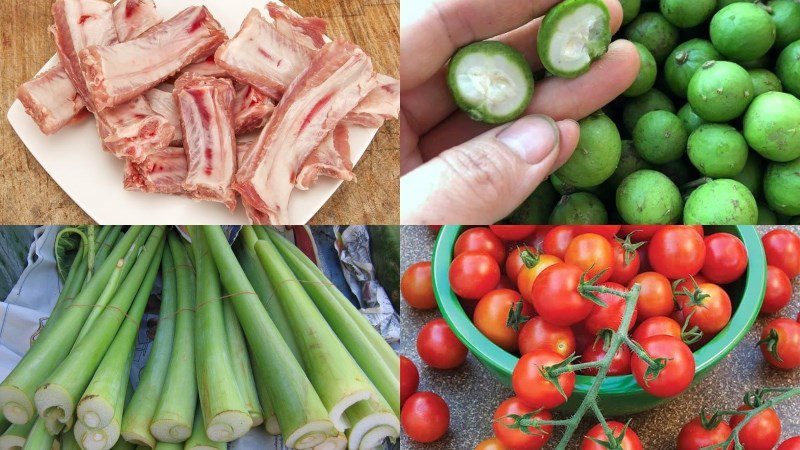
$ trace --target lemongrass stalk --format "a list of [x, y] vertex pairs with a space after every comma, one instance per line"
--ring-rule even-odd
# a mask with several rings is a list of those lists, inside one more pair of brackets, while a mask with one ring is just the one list
[[229, 295], [248, 342], [254, 366], [265, 370], [258, 370], [268, 388], [269, 397], [275, 409], [277, 419], [287, 447], [299, 449], [309, 449], [323, 442], [327, 437], [337, 434], [323, 404], [303, 370], [282, 338], [240, 266], [220, 226], [203, 226], [210, 250], [221, 276], [222, 283]]
[[344, 434], [341, 434], [327, 438], [323, 443], [322, 443], [314, 447], [314, 450], [343, 450], [347, 448], [347, 439]]
[[45, 422], [44, 418], [40, 417], [36, 419], [23, 447], [23, 450], [47, 450], [53, 448], [54, 436], [49, 433], [45, 427]]
[[251, 349], [251, 366], [257, 392], [262, 411], [264, 428], [267, 433], [271, 435], [277, 435], [281, 434], [281, 430], [276, 413], [275, 408], [270, 397], [269, 384], [270, 377], [269, 372], [271, 369], [269, 364], [253, 354]]
[[114, 296], [121, 282], [123, 269], [125, 263], [125, 259], [118, 260], [114, 270], [106, 286], [91, 311], [90, 315], [86, 320], [82, 329], [76, 341], [75, 346], [79, 343], [92, 327], [97, 319]]
[[253, 427], [263, 424], [263, 415], [256, 388], [245, 338], [232, 304], [228, 301], [223, 301], [223, 315], [228, 346], [228, 350], [231, 357], [235, 380], [247, 410], [250, 415]]
[[119, 439], [116, 443], [112, 448], [112, 450], [134, 450], [136, 447], [136, 445], [127, 441], [123, 439]]
[[155, 446], [156, 441], [150, 431], [150, 424], [158, 404], [172, 352], [173, 340], [175, 329], [176, 297], [176, 282], [175, 268], [171, 251], [165, 248], [162, 258], [162, 295], [158, 323], [155, 336], [146, 365], [141, 374], [138, 385], [129, 404], [125, 409], [121, 426], [121, 435], [127, 441], [140, 445], [145, 445], [150, 448]]
[[184, 447], [183, 443], [171, 443], [167, 442], [159, 441], [154, 448], [154, 450], [182, 450], [185, 448]]
[[32, 420], [25, 424], [12, 424], [0, 437], [0, 450], [18, 450], [23, 447], [34, 424], [35, 420]]
[[379, 446], [387, 437], [394, 441], [398, 438], [400, 431], [400, 424], [397, 416], [392, 411], [383, 398], [376, 401], [361, 401], [347, 411], [347, 416], [353, 427], [346, 431], [348, 439], [348, 450], [370, 450]]
[[350, 354], [356, 361], [391, 407], [397, 417], [400, 413], [399, 388], [399, 379], [395, 377], [395, 373], [381, 358], [371, 345], [369, 340], [345, 309], [336, 299], [328, 288], [329, 282], [320, 282], [310, 268], [306, 266], [287, 248], [290, 244], [285, 239], [275, 236], [271, 236], [272, 241], [278, 249], [297, 279], [303, 281], [302, 286], [309, 295], [320, 312], [342, 342]]
[[109, 255], [111, 261], [106, 260], [98, 269], [92, 278], [74, 299], [64, 303], [64, 308], [56, 320], [49, 320], [47, 324], [29, 350], [12, 371], [0, 384], [0, 406], [5, 417], [10, 421], [17, 424], [23, 424], [31, 420], [35, 414], [34, 391], [43, 384], [47, 378], [66, 357], [81, 330], [83, 323], [111, 275], [117, 260], [125, 254], [135, 241], [140, 232], [150, 232], [149, 228], [137, 227], [130, 229], [120, 240]]
[[380, 395], [330, 327], [285, 262], [271, 240], [261, 240], [255, 244], [255, 252], [276, 290], [277, 296], [286, 314], [302, 354], [306, 373], [329, 413], [329, 417], [340, 432], [351, 426], [345, 415], [346, 410], [359, 401], [372, 398], [377, 399]]
[[102, 238], [98, 246], [94, 260], [95, 268], [103, 264], [122, 234], [122, 227], [118, 225], [112, 226], [104, 227], [98, 235], [98, 239]]
[[150, 426], [150, 432], [159, 441], [176, 443], [185, 441], [191, 434], [197, 399], [197, 390], [195, 370], [194, 319], [194, 274], [186, 249], [177, 233], [172, 231], [167, 238], [175, 267], [177, 302], [173, 347], [161, 395]]
[[301, 250], [292, 244], [275, 231], [266, 227], [257, 227], [256, 231], [274, 237], [274, 242], [277, 242], [279, 247], [284, 248], [294, 255], [308, 268], [316, 275], [316, 279], [321, 283], [326, 285], [335, 298], [353, 320], [353, 321], [368, 339], [376, 353], [380, 355], [385, 364], [392, 369], [397, 379], [399, 379], [399, 356], [378, 332], [351, 302], [329, 281], [320, 268], [315, 265]]
[[219, 274], [212, 258], [208, 251], [208, 246], [203, 231], [192, 225], [189, 230], [191, 236], [196, 272], [195, 345], [195, 354], [198, 392], [207, 436], [216, 442], [229, 442], [242, 436], [254, 425], [238, 385], [229, 348], [223, 309]]
[[79, 445], [73, 431], [64, 431], [59, 435], [59, 439], [61, 446], [61, 450], [82, 450]]
[[[158, 226], [153, 228], [130, 272], [121, 285], [113, 299], [103, 311], [97, 322], [58, 367], [55, 371], [46, 378], [44, 384], [35, 392], [34, 401], [38, 412], [52, 424], [57, 425], [56, 421], [67, 425], [73, 417], [77, 401], [86, 388], [120, 327], [154, 259], [161, 256], [159, 251], [162, 245], [164, 233], [164, 226]], [[51, 428], [50, 432], [54, 434], [55, 429]], [[98, 278], [94, 277], [92, 282]]]
[[213, 441], [207, 436], [206, 431], [207, 427], [203, 419], [203, 415], [200, 409], [196, 411], [192, 434], [186, 442], [183, 450], [223, 450], [227, 448], [226, 443]]

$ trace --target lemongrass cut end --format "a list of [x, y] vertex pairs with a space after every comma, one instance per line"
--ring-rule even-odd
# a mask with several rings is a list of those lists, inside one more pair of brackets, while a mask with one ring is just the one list
[[2, 435], [0, 438], [0, 450], [18, 450], [23, 448], [27, 439], [27, 438], [22, 436], [8, 435]]
[[257, 427], [263, 424], [264, 423], [264, 419], [262, 414], [260, 410], [258, 411], [251, 410], [249, 413], [252, 423], [252, 427]]
[[345, 414], [348, 408], [363, 400], [368, 400], [372, 398], [372, 393], [367, 390], [360, 390], [354, 392], [347, 396], [337, 403], [330, 409], [329, 416], [334, 425], [338, 431], [342, 432], [351, 426]]
[[351, 450], [367, 450], [378, 446], [387, 438], [395, 439], [399, 436], [400, 430], [399, 422], [397, 418], [394, 414], [386, 412], [372, 414], [357, 422], [350, 431], [348, 449]]
[[16, 387], [12, 386], [0, 386], [0, 403], [3, 415], [12, 423], [21, 425], [29, 422], [35, 414], [34, 405], [31, 400], [23, 391]]
[[347, 438], [342, 434], [337, 434], [339, 435], [329, 437], [322, 443], [314, 448], [313, 450], [345, 450], [347, 446]]
[[209, 439], [218, 442], [230, 442], [246, 434], [252, 428], [253, 423], [249, 413], [242, 411], [224, 411], [211, 419], [207, 424], [206, 429], [206, 433]]
[[274, 414], [264, 419], [264, 423], [265, 431], [270, 435], [277, 435], [281, 434], [280, 426], [277, 420], [277, 418]]
[[153, 449], [156, 444], [156, 440], [149, 431], [145, 434], [137, 432], [139, 430], [125, 430], [121, 432], [122, 438], [126, 441], [131, 443], [137, 446], [147, 447]]
[[54, 384], [46, 384], [38, 389], [35, 393], [34, 398], [34, 402], [39, 415], [47, 419], [48, 431], [52, 432], [50, 427], [54, 425], [63, 424], [68, 424], [73, 417], [74, 410], [75, 406], [72, 401], [70, 394], [61, 386]]
[[179, 443], [188, 439], [192, 430], [190, 425], [178, 421], [167, 419], [163, 419], [152, 422], [150, 429], [153, 436], [159, 441], [170, 443]]
[[84, 450], [107, 450], [113, 447], [120, 437], [120, 428], [118, 422], [113, 422], [106, 427], [102, 428], [94, 429], [87, 428], [81, 421], [75, 423], [74, 432], [76, 438]]
[[84, 424], [89, 428], [104, 428], [110, 424], [114, 417], [115, 411], [113, 406], [103, 398], [98, 396], [87, 396], [79, 401], [76, 412], [78, 420]]
[[285, 437], [285, 446], [300, 450], [312, 448], [324, 442], [329, 437], [337, 434], [331, 422], [327, 420], [320, 420], [310, 422], [298, 428], [295, 432], [290, 435]]

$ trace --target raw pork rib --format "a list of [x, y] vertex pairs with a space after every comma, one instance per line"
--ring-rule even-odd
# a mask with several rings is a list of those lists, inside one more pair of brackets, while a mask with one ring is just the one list
[[[144, 96], [152, 109], [155, 113], [165, 118], [169, 123], [175, 127], [175, 131], [172, 138], [171, 145], [176, 146], [181, 146], [183, 141], [179, 113], [170, 88], [169, 92], [158, 88], [154, 88], [146, 92]], [[170, 85], [163, 85], [170, 87]]]
[[234, 116], [234, 126], [237, 134], [246, 132], [263, 127], [274, 109], [275, 105], [266, 95], [249, 85], [242, 85], [236, 88], [236, 95], [233, 108]]
[[196, 75], [190, 73], [183, 76], [176, 81], [173, 93], [177, 103], [183, 129], [184, 145], [188, 167], [184, 188], [193, 198], [223, 202], [231, 211], [235, 209], [236, 203], [235, 193], [230, 186], [237, 167], [236, 140], [233, 125], [233, 111], [234, 89], [230, 80]]
[[54, 133], [69, 123], [81, 117], [79, 113], [83, 110], [85, 104], [70, 80], [62, 65], [58, 65], [35, 77], [31, 80], [19, 86], [17, 96], [27, 112], [44, 134], [49, 135]]
[[199, 61], [195, 62], [185, 67], [178, 72], [178, 77], [186, 73], [193, 73], [199, 75], [211, 76], [219, 78], [230, 77], [225, 70], [218, 66], [214, 60], [214, 56], [213, 54]]
[[225, 32], [205, 7], [190, 7], [168, 20], [153, 27], [140, 37], [127, 42], [104, 46], [94, 46], [86, 48], [79, 53], [80, 63], [94, 105], [99, 110], [126, 102], [145, 92], [168, 78], [183, 67], [213, 52], [225, 39]]
[[128, 190], [138, 190], [149, 193], [184, 194], [183, 186], [186, 180], [187, 168], [187, 161], [183, 147], [167, 147], [150, 155], [140, 163], [135, 163], [131, 161], [126, 161], [124, 177], [124, 187]]
[[392, 118], [397, 119], [399, 115], [400, 103], [400, 84], [398, 80], [383, 74], [378, 74], [377, 79], [379, 85], [353, 110], [344, 118], [344, 123], [366, 127], [373, 128], [382, 126], [383, 122]]
[[356, 177], [352, 170], [352, 162], [350, 157], [349, 131], [347, 126], [340, 124], [328, 135], [303, 163], [295, 179], [295, 187], [302, 190], [307, 190], [315, 183], [320, 175], [347, 181], [355, 181]]
[[113, 8], [113, 20], [117, 35], [120, 42], [124, 42], [138, 37], [144, 32], [162, 21], [161, 17], [157, 14], [155, 5], [153, 0], [120, 0]]
[[296, 176], [305, 160], [348, 112], [354, 108], [376, 85], [371, 60], [360, 48], [350, 43], [337, 41], [327, 45], [315, 55], [311, 65], [293, 82], [276, 108], [258, 140], [246, 154], [236, 176], [234, 187], [242, 196], [251, 220], [260, 223], [286, 224], [288, 220], [287, 207]]
[[275, 21], [275, 25], [280, 32], [308, 48], [312, 50], [317, 50], [321, 48], [325, 45], [325, 35], [327, 24], [325, 20], [317, 17], [302, 17], [287, 7], [279, 4], [270, 2], [267, 6], [269, 14]]
[[116, 107], [106, 109], [96, 115], [98, 131], [105, 148], [118, 157], [129, 159], [135, 162], [141, 162], [148, 154], [168, 146], [172, 140], [176, 128], [165, 118], [155, 112], [144, 96], [139, 96], [133, 100]]

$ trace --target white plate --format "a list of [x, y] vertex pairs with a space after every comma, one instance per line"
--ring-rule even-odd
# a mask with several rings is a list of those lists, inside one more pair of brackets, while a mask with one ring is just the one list
[[[247, 219], [240, 201], [235, 213], [230, 213], [220, 202], [199, 202], [177, 196], [128, 191], [123, 188], [123, 162], [102, 150], [93, 117], [78, 124], [68, 126], [51, 136], [43, 135], [17, 99], [10, 108], [7, 116], [10, 123], [30, 152], [57, 183], [92, 219], [101, 224], [246, 224]], [[231, 36], [239, 30], [242, 21], [251, 8], [263, 10], [266, 0], [204, 0], [198, 1], [176, 0], [156, 0], [158, 12], [166, 19], [194, 4], [204, 4]], [[320, 176], [319, 182], [308, 191], [294, 190], [289, 203], [289, 217], [291, 225], [307, 223], [338, 188], [342, 181]], [[350, 131], [351, 157], [354, 165], [362, 156], [377, 132], [376, 128], [352, 127]], [[57, 56], [53, 56], [39, 72], [56, 65]]]

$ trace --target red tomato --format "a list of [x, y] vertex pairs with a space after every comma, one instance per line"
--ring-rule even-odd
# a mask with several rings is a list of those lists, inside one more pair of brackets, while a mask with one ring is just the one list
[[401, 407], [409, 397], [417, 391], [419, 383], [419, 373], [417, 368], [411, 360], [400, 354], [400, 391]]
[[[781, 433], [781, 422], [779, 417], [773, 409], [769, 408], [759, 413], [745, 424], [738, 434], [739, 439], [744, 448], [748, 450], [770, 450], [778, 443]], [[744, 415], [736, 415], [731, 417], [730, 422], [731, 428], [735, 428], [743, 419]], [[744, 405], [738, 408], [739, 411], [747, 411], [753, 408]]]
[[609, 281], [627, 285], [634, 276], [639, 273], [641, 262], [640, 254], [638, 249], [631, 249], [627, 250], [619, 241], [613, 240], [609, 240], [612, 247], [614, 262], [612, 269], [612, 273]]
[[526, 255], [530, 255], [531, 259], [535, 257], [537, 253], [534, 248], [524, 245], [520, 245], [510, 251], [505, 262], [505, 270], [506, 274], [511, 280], [516, 281], [519, 273], [525, 266], [521, 253], [527, 250]]
[[653, 271], [653, 269], [649, 261], [649, 253], [648, 255], [649, 246], [646, 241], [638, 250], [639, 255], [640, 259], [640, 267], [639, 272]]
[[475, 450], [509, 450], [509, 447], [507, 447], [501, 442], [499, 438], [494, 437], [485, 440], [479, 443], [475, 448]]
[[417, 350], [419, 355], [424, 362], [430, 366], [437, 369], [452, 369], [461, 365], [465, 361], [468, 351], [464, 345], [454, 334], [444, 319], [438, 318], [427, 323], [420, 331], [417, 338]]
[[[679, 303], [684, 317], [688, 318], [689, 328], [696, 326], [708, 337], [717, 333], [725, 327], [730, 320], [732, 312], [732, 307], [730, 299], [726, 291], [716, 284], [710, 283], [699, 284], [698, 303], [695, 303], [684, 295], [680, 297]], [[700, 296], [705, 298], [699, 299]]]
[[638, 325], [631, 336], [634, 341], [639, 342], [651, 336], [665, 335], [674, 337], [680, 339], [682, 338], [682, 332], [681, 325], [676, 321], [671, 318], [663, 316], [657, 316], [646, 319]]
[[573, 333], [575, 338], [576, 348], [576, 354], [582, 354], [587, 348], [593, 344], [597, 337], [596, 335], [589, 333], [584, 326], [584, 322], [581, 322], [571, 327]]
[[674, 307], [671, 284], [665, 276], [656, 272], [644, 272], [634, 277], [629, 283], [628, 288], [632, 288], [634, 284], [640, 284], [640, 291], [637, 304], [639, 321], [649, 318], [659, 316], [667, 316], [673, 311]]
[[800, 237], [789, 230], [785, 229], [776, 229], [768, 233], [762, 237], [762, 241], [766, 255], [767, 263], [782, 269], [792, 279], [800, 274]]
[[653, 379], [645, 379], [645, 374], [649, 366], [635, 354], [632, 355], [631, 366], [632, 372], [639, 385], [647, 392], [657, 397], [671, 397], [679, 394], [689, 387], [694, 377], [695, 365], [693, 354], [687, 345], [680, 339], [670, 336], [661, 335], [648, 337], [638, 343], [652, 359], [666, 358], [666, 365], [659, 375]]
[[582, 275], [582, 270], [576, 266], [565, 263], [558, 263], [547, 268], [537, 277], [532, 289], [532, 296], [534, 308], [543, 319], [558, 325], [569, 326], [578, 323], [587, 317], [591, 312], [594, 304], [579, 294], [577, 289]]
[[401, 423], [404, 431], [414, 442], [429, 443], [438, 440], [446, 433], [449, 426], [450, 415], [448, 405], [440, 396], [430, 392], [418, 392], [408, 398], [401, 411]]
[[701, 275], [694, 276], [688, 277], [675, 286], [674, 291], [674, 296], [678, 306], [687, 300], [686, 291], [690, 293], [694, 292], [700, 285], [709, 282]]
[[534, 233], [526, 238], [524, 241], [526, 244], [542, 252], [542, 246], [544, 238], [550, 230], [556, 226], [550, 225], [538, 225]]
[[664, 226], [662, 225], [622, 225], [618, 235], [623, 238], [630, 235], [633, 242], [640, 242], [649, 241], [656, 232]]
[[768, 264], [767, 269], [767, 274], [766, 289], [764, 299], [760, 313], [763, 314], [770, 314], [775, 313], [787, 306], [791, 299], [792, 295], [792, 283], [788, 276], [779, 268]]
[[686, 278], [699, 272], [703, 266], [705, 257], [705, 245], [702, 237], [694, 228], [686, 226], [673, 226], [664, 227], [656, 232], [649, 243], [648, 250], [650, 263], [655, 270], [670, 279]]
[[[527, 405], [536, 409], [540, 408], [551, 409], [563, 404], [566, 400], [551, 381], [545, 379], [540, 369], [563, 362], [564, 358], [557, 353], [546, 350], [535, 350], [522, 356], [516, 365], [512, 373], [512, 386], [518, 398]], [[573, 392], [575, 381], [575, 372], [567, 372], [558, 376], [557, 379], [568, 399]]]
[[776, 450], [800, 450], [800, 436], [796, 436], [788, 439], [783, 442]]
[[577, 234], [572, 226], [561, 225], [553, 228], [546, 234], [542, 243], [542, 249], [544, 253], [551, 254], [563, 260], [568, 246], [572, 240]]
[[589, 233], [576, 236], [570, 243], [565, 254], [564, 262], [575, 265], [584, 271], [587, 271], [585, 279], [590, 279], [599, 273], [604, 272], [597, 281], [602, 282], [607, 280], [611, 277], [614, 264], [614, 260], [613, 249], [607, 239], [597, 234]]
[[514, 282], [506, 276], [502, 274], [499, 283], [495, 286], [495, 290], [502, 289], [507, 289], [516, 290], [517, 288], [516, 283]]
[[576, 351], [576, 344], [575, 337], [571, 328], [566, 326], [561, 326], [550, 323], [539, 317], [533, 317], [524, 325], [520, 331], [518, 341], [519, 352], [523, 355], [539, 349], [545, 349], [559, 354], [564, 359]]
[[[631, 374], [631, 351], [624, 343], [617, 351], [613, 357], [607, 373], [608, 376], [617, 376]], [[584, 351], [581, 357], [581, 362], [593, 362], [602, 360], [606, 357], [607, 351], [603, 349], [603, 344], [602, 340], [598, 340], [591, 345]], [[582, 374], [594, 376], [598, 373], [598, 368], [590, 368], [582, 371]]]
[[[597, 304], [593, 304], [592, 310], [585, 320], [585, 327], [590, 334], [597, 335], [602, 329], [610, 329], [616, 332], [621, 325], [626, 307], [626, 303], [624, 298], [619, 296], [606, 293], [596, 293], [597, 297], [601, 299], [606, 305], [606, 308]], [[627, 288], [617, 283], [607, 282], [599, 285], [625, 292]], [[632, 329], [637, 317], [637, 310], [634, 305], [634, 310], [628, 330]]]
[[517, 341], [518, 331], [506, 325], [509, 317], [509, 312], [521, 302], [523, 316], [530, 317], [533, 312], [532, 306], [527, 302], [523, 301], [519, 293], [510, 289], [501, 289], [491, 291], [482, 297], [478, 303], [474, 312], [473, 319], [475, 326], [492, 342], [509, 352], [516, 352], [518, 347]]
[[770, 321], [764, 328], [761, 335], [760, 348], [767, 362], [774, 367], [784, 370], [792, 370], [800, 367], [800, 323], [791, 319], [781, 318]]
[[[696, 417], [683, 426], [678, 436], [677, 443], [677, 450], [696, 450], [724, 442], [730, 435], [732, 431], [730, 426], [722, 420], [718, 425], [710, 430], [704, 427], [700, 417]], [[733, 445], [729, 445], [727, 449], [731, 449]]]
[[620, 231], [622, 225], [575, 225], [576, 235], [587, 233], [592, 233], [600, 235], [604, 237], [608, 240], [613, 240], [615, 235]]
[[[614, 421], [608, 421], [607, 424], [612, 431], [616, 439], [622, 437], [619, 447], [612, 447], [621, 450], [642, 450], [643, 448], [641, 441], [633, 430], [622, 423]], [[601, 424], [597, 424], [590, 429], [584, 437], [581, 444], [580, 450], [607, 450], [610, 441]], [[597, 441], [604, 443], [600, 445]]]
[[533, 262], [535, 263], [530, 267], [524, 266], [516, 278], [518, 287], [524, 299], [529, 302], [533, 302], [532, 293], [533, 285], [539, 274], [547, 268], [563, 261], [552, 255], [544, 254], [540, 254], [532, 261], [528, 259], [528, 263]]
[[494, 414], [492, 427], [495, 434], [502, 443], [511, 450], [537, 450], [542, 448], [548, 441], [552, 433], [553, 425], [542, 425], [541, 430], [531, 427], [524, 430], [511, 428], [514, 422], [510, 415], [521, 416], [534, 413], [532, 418], [543, 420], [552, 420], [552, 416], [549, 411], [545, 410], [536, 411], [536, 408], [529, 407], [517, 397], [511, 397], [500, 404]]
[[457, 238], [454, 249], [454, 257], [466, 252], [476, 251], [488, 253], [500, 264], [504, 263], [506, 253], [505, 246], [499, 237], [494, 234], [489, 228], [483, 227], [474, 227], [466, 230]]
[[536, 225], [490, 225], [489, 228], [495, 235], [506, 241], [519, 241], [523, 240], [534, 232], [536, 228]]
[[716, 233], [705, 237], [704, 241], [706, 250], [705, 259], [701, 272], [709, 281], [718, 284], [727, 284], [737, 280], [743, 275], [747, 267], [747, 261], [748, 261], [746, 248], [740, 239], [733, 235], [728, 233]]
[[451, 264], [449, 271], [449, 280], [453, 291], [459, 296], [467, 299], [471, 299], [475, 300], [480, 298], [495, 287], [499, 283], [501, 274], [498, 264], [488, 253], [480, 252], [466, 252], [455, 257]]
[[402, 276], [400, 285], [401, 293], [408, 305], [414, 308], [424, 310], [432, 309], [436, 307], [436, 300], [433, 291], [431, 271], [431, 263], [428, 261], [413, 264], [405, 270]]

